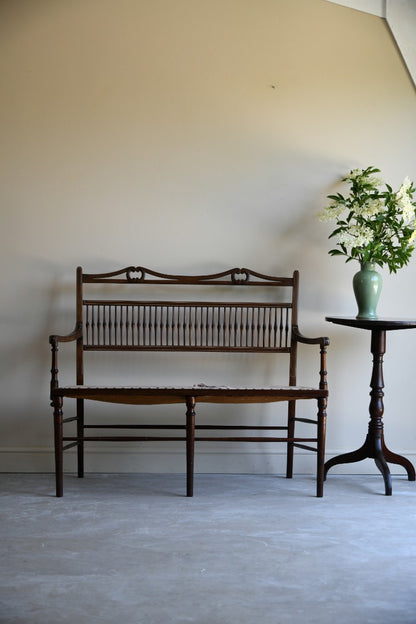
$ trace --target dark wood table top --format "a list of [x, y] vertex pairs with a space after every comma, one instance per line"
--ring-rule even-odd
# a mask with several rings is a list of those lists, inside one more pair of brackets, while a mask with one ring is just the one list
[[352, 317], [332, 316], [325, 316], [326, 321], [336, 324], [358, 328], [373, 330], [379, 330], [383, 331], [405, 329], [416, 328], [416, 319], [404, 318], [385, 318], [379, 317], [375, 319], [368, 319]]

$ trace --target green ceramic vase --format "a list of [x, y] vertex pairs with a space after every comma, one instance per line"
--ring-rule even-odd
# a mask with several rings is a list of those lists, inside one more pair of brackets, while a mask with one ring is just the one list
[[361, 269], [353, 276], [353, 287], [358, 309], [358, 313], [356, 318], [371, 319], [376, 319], [377, 315], [376, 310], [382, 287], [382, 277], [375, 269], [376, 264], [370, 262], [361, 264]]

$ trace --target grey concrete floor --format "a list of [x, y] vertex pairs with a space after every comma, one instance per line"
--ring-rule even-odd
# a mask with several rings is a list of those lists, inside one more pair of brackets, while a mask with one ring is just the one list
[[324, 498], [316, 499], [314, 477], [297, 476], [292, 480], [271, 476], [196, 475], [194, 499], [185, 498], [183, 475], [87, 475], [83, 481], [66, 474], [64, 498], [55, 499], [53, 475], [1, 475], [0, 574], [0, 622], [19, 624], [101, 623], [140, 624], [284, 624], [288, 623], [327, 624], [416, 624], [416, 485], [399, 476], [393, 478], [393, 497], [385, 497], [381, 476], [328, 475]]

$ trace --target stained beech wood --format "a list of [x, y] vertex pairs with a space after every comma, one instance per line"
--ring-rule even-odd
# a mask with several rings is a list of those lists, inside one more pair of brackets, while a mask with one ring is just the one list
[[[186, 442], [187, 497], [193, 495], [195, 441], [284, 442], [287, 449], [287, 478], [293, 477], [293, 448], [300, 448], [317, 453], [317, 496], [323, 496], [323, 483], [327, 400], [328, 394], [326, 364], [328, 337], [307, 337], [298, 329], [298, 307], [299, 273], [295, 270], [290, 278], [265, 275], [246, 268], [234, 268], [220, 273], [194, 276], [165, 274], [142, 267], [133, 266], [107, 273], [89, 274], [78, 267], [76, 275], [76, 320], [74, 329], [70, 334], [50, 336], [52, 358], [50, 395], [54, 413], [56, 480], [56, 496], [63, 496], [63, 453], [67, 448], [77, 447], [79, 477], [84, 477], [84, 444], [93, 441], [113, 441], [182, 440]], [[87, 374], [84, 353], [89, 351], [104, 352], [137, 352], [137, 357], [144, 358], [148, 352], [173, 352], [251, 353], [287, 358], [287, 372], [284, 380], [276, 380], [277, 384], [254, 387], [197, 384], [173, 387], [169, 382], [162, 386], [88, 385], [85, 381]], [[285, 424], [265, 426], [255, 423], [248, 425], [210, 425], [197, 422], [197, 403], [262, 403], [283, 401], [289, 405]], [[135, 423], [90, 424], [85, 417], [86, 401], [139, 405], [183, 404], [185, 417], [182, 423], [169, 424]], [[311, 345], [318, 349], [316, 385], [309, 387], [299, 386], [297, 380], [298, 344]], [[76, 343], [76, 372], [74, 385], [62, 384], [59, 377], [58, 352], [60, 344]], [[107, 429], [136, 430], [183, 430], [183, 435], [107, 435]], [[295, 416], [297, 400], [314, 400], [318, 414], [306, 419]], [[87, 290], [97, 285], [111, 285], [111, 296], [95, 298]], [[63, 399], [75, 399], [77, 416], [64, 419]], [[295, 436], [296, 422], [312, 425], [313, 430], [310, 436]], [[213, 288], [226, 294], [227, 300], [201, 297], [201, 292]], [[166, 295], [161, 301], [147, 296], [148, 287], [161, 286]], [[257, 435], [220, 435], [229, 430], [248, 432], [255, 431]], [[70, 435], [63, 428], [75, 421], [76, 431]], [[217, 431], [216, 435], [195, 436], [195, 431]], [[90, 435], [91, 429], [100, 430], [96, 435]], [[283, 433], [277, 437], [272, 433], [277, 430]], [[189, 296], [183, 297], [184, 288]], [[175, 296], [180, 290], [181, 298]]]

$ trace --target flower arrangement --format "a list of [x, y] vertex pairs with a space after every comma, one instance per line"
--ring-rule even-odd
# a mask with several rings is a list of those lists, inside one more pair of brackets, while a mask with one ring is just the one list
[[362, 264], [373, 263], [382, 267], [386, 265], [391, 273], [396, 273], [398, 269], [408, 264], [415, 246], [416, 232], [416, 202], [412, 201], [415, 188], [412, 182], [407, 177], [396, 192], [378, 176], [380, 169], [369, 167], [365, 169], [354, 169], [342, 181], [350, 184], [350, 193], [346, 198], [340, 193], [327, 196], [332, 202], [317, 215], [321, 221], [335, 221], [337, 226], [328, 238], [337, 237], [336, 248], [327, 252], [333, 256], [346, 256], [346, 262], [357, 260]]

